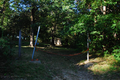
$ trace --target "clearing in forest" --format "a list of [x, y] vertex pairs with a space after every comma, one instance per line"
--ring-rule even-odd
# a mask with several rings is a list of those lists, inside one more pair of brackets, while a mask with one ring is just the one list
[[[62, 48], [56, 47], [49, 48], [41, 47], [37, 47], [36, 51], [35, 52], [34, 59], [37, 59], [41, 61], [41, 65], [40, 63], [32, 63], [28, 62], [30, 61], [32, 56], [33, 48], [32, 48], [28, 46], [22, 46], [22, 57], [18, 60], [10, 60], [6, 62], [1, 62], [1, 64], [0, 71], [1, 71], [0, 75], [2, 80], [8, 80], [12, 79], [17, 80], [23, 80], [21, 79], [28, 80], [97, 80], [95, 79], [99, 80], [99, 76], [94, 75], [93, 72], [87, 69], [88, 67], [88, 66], [83, 64], [83, 65], [80, 66], [76, 64], [80, 63], [78, 62], [85, 61], [86, 59], [86, 53], [81, 54], [76, 56], [63, 56], [55, 55], [48, 53], [49, 52], [60, 54], [72, 54], [77, 52], [73, 49]], [[18, 56], [18, 47], [15, 47], [14, 49], [15, 51], [14, 56], [15, 56], [14, 58]], [[46, 52], [40, 50], [41, 49], [46, 51], [48, 51]], [[92, 66], [91, 63], [90, 65]]]

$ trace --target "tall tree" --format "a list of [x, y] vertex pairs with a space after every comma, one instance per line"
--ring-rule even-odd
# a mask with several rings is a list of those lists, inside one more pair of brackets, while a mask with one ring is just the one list
[[5, 29], [5, 27], [7, 24], [8, 17], [10, 14], [9, 1], [10, 0], [1, 0], [0, 3], [0, 28], [2, 32], [1, 34], [2, 34], [1, 36], [0, 34], [1, 37], [2, 35], [3, 37], [3, 29]]

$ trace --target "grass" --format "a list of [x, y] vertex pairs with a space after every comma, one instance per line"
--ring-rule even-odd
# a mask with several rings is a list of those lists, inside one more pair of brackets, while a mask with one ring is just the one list
[[100, 62], [100, 58], [96, 58], [95, 62], [96, 61], [99, 63], [97, 63], [88, 69], [92, 70], [95, 74], [104, 74], [112, 70], [115, 70], [116, 69], [114, 65], [113, 64], [117, 61], [112, 57], [114, 56], [108, 56], [110, 57], [105, 57], [101, 59], [101, 60]]
[[[87, 68], [88, 70], [93, 71], [91, 72], [95, 75], [103, 76], [102, 77], [104, 80], [109, 79], [114, 79], [112, 80], [116, 79], [115, 80], [120, 78], [119, 75], [120, 77], [120, 66], [116, 64], [118, 63], [114, 58], [112, 55], [108, 55], [110, 56], [102, 57], [97, 57], [92, 59], [91, 57], [90, 62], [95, 64], [93, 64], [93, 65]], [[78, 65], [84, 65], [82, 64], [86, 61], [82, 61], [78, 63], [76, 64]], [[116, 74], [118, 75], [115, 75]]]
[[[13, 79], [17, 80], [17, 79], [22, 78], [26, 80], [26, 79], [29, 80], [39, 79], [40, 80], [52, 80], [51, 74], [49, 72], [44, 66], [43, 64], [36, 63], [32, 63], [28, 62], [31, 60], [32, 53], [31, 53], [33, 49], [31, 48], [22, 48], [22, 55], [21, 53], [22, 57], [21, 56], [20, 60], [15, 60], [15, 59], [18, 55], [18, 51], [17, 53], [18, 48], [16, 46], [14, 49], [15, 53], [14, 54], [14, 59], [7, 61], [4, 62], [6, 63], [2, 63], [2, 61], [0, 61], [1, 64], [0, 69], [0, 77], [4, 77], [4, 76], [8, 77], [12, 77]], [[18, 78], [16, 79], [14, 78]]]
[[[47, 54], [43, 52], [42, 52], [39, 50], [35, 52], [34, 59], [38, 59], [42, 61], [40, 62], [43, 64], [37, 64], [28, 62], [31, 60], [33, 49], [32, 47], [26, 46], [24, 46], [28, 44], [26, 43], [23, 44], [21, 50], [22, 52], [21, 53], [22, 57], [18, 60], [15, 59], [18, 57], [18, 45], [15, 44], [15, 47], [13, 48], [14, 52], [13, 57], [14, 55], [13, 59], [7, 61], [6, 59], [6, 61], [2, 63], [2, 61], [0, 61], [1, 64], [0, 69], [0, 77], [11, 77], [16, 80], [22, 78], [22, 79], [41, 80], [52, 80], [52, 75], [56, 75], [61, 74], [61, 72], [59, 68], [58, 67], [58, 65], [62, 66], [60, 67], [61, 69], [64, 68], [70, 68], [74, 70], [74, 65], [73, 65], [69, 67], [68, 64], [66, 64], [64, 60], [66, 59], [68, 61], [65, 57], [59, 57], [61, 56], [56, 57], [53, 55]], [[46, 48], [46, 51], [50, 51], [50, 50], [54, 52], [58, 52], [58, 54], [60, 50], [63, 53], [67, 53], [68, 50], [70, 53], [70, 49], [59, 47], [53, 47], [53, 49]], [[37, 46], [37, 48], [43, 49], [43, 48], [47, 46], [44, 46], [48, 44], [42, 44], [42, 48], [41, 46]]]
[[[18, 46], [15, 46], [14, 49], [14, 58], [10, 60], [6, 61], [4, 59], [4, 63], [3, 61], [0, 61], [0, 77], [2, 77], [6, 76], [11, 77], [15, 80], [21, 80], [21, 78], [27, 80], [52, 80], [53, 75], [59, 75], [61, 74], [61, 70], [68, 69], [73, 70], [71, 71], [77, 72], [78, 68], [75, 66], [77, 65], [81, 66], [86, 60], [86, 54], [82, 54], [75, 56], [70, 57], [66, 57], [49, 54], [46, 53], [39, 50], [35, 52], [34, 59], [38, 59], [40, 60], [42, 64], [37, 64], [28, 62], [31, 60], [33, 49], [32, 47], [26, 46], [24, 46], [28, 44], [24, 43], [26, 44], [22, 46], [22, 50], [21, 55], [23, 56], [19, 59], [21, 60], [15, 60], [18, 56]], [[101, 53], [98, 53], [98, 57], [91, 55], [90, 56], [90, 62], [95, 64], [91, 66], [86, 69], [90, 71], [95, 75], [98, 75], [106, 80], [111, 79], [119, 79], [120, 73], [120, 66], [117, 61], [116, 61], [112, 55], [111, 55], [104, 57], [100, 57], [99, 54]], [[71, 54], [76, 53], [76, 50], [74, 49], [58, 47], [46, 48], [46, 45], [48, 44], [42, 44], [41, 46], [37, 46], [37, 48], [44, 49], [44, 47], [46, 51], [52, 52], [60, 54]], [[79, 70], [84, 70], [83, 67], [79, 67], [82, 68]]]

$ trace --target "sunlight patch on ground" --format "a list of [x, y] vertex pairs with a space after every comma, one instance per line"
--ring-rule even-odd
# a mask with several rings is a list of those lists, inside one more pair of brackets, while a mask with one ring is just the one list
[[[104, 58], [97, 57], [99, 58], [92, 59], [91, 58], [89, 62], [94, 63], [98, 63], [104, 60], [102, 59]], [[87, 61], [83, 60], [79, 62], [75, 65], [80, 65], [78, 66], [84, 65], [87, 63], [85, 62]]]
[[17, 47], [18, 47], [18, 45], [14, 46]]
[[20, 47], [27, 48], [32, 48], [34, 47], [28, 46], [22, 46]]
[[[27, 46], [20, 46], [23, 48], [33, 48], [35, 47]], [[45, 47], [38, 47], [38, 46], [35, 48], [41, 49], [45, 49]], [[15, 47], [19, 47], [17, 44]]]
[[[28, 45], [29, 46], [22, 46], [20, 47], [27, 48], [34, 48], [32, 47]], [[15, 47], [19, 47], [17, 44]]]
[[87, 64], [86, 61], [81, 61], [75, 65], [81, 66], [85, 66], [84, 67], [88, 64], [93, 64], [93, 65], [86, 67], [86, 68], [90, 70], [95, 74], [102, 74], [106, 73], [110, 71], [114, 71], [118, 68], [115, 66], [114, 65], [114, 64], [116, 61], [113, 56], [110, 56], [106, 57], [100, 57], [92, 59], [90, 59], [90, 60]]
[[97, 64], [95, 65], [94, 65], [89, 68], [88, 69], [93, 71], [95, 75], [96, 74], [98, 73], [99, 74], [103, 74], [109, 71], [112, 66], [113, 65], [105, 64], [101, 65]]

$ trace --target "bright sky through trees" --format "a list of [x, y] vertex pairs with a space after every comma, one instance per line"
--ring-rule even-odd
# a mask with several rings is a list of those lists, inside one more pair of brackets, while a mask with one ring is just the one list
[[10, 5], [10, 9], [14, 10], [15, 11], [19, 10], [20, 11], [25, 10], [26, 9], [26, 5], [23, 4], [19, 2], [17, 5], [17, 1], [13, 0], [11, 0], [9, 1]]
[[[26, 8], [30, 6], [28, 5], [26, 5], [22, 3], [20, 3], [25, 1], [23, 0], [19, 0], [22, 2], [20, 2], [17, 4], [18, 1], [14, 0], [11, 0], [9, 1], [10, 5], [10, 9], [11, 9], [15, 11], [19, 10], [20, 11], [28, 9]], [[73, 8], [77, 13], [81, 12], [77, 9], [77, 3], [76, 5], [77, 1], [78, 0], [75, 0], [74, 3], [75, 7]], [[39, 1], [40, 0], [38, 0], [38, 1]], [[52, 1], [53, 0], [51, 0], [51, 1]], [[71, 5], [72, 5], [72, 4], [71, 3]], [[38, 9], [39, 9], [39, 8], [38, 7]]]

